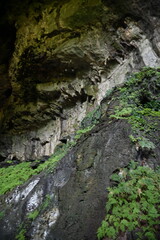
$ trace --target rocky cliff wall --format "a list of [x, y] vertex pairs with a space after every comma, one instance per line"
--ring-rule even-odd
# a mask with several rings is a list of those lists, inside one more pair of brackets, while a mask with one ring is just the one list
[[[113, 120], [105, 116], [101, 122], [87, 134], [80, 139], [77, 144], [58, 164], [56, 168], [50, 168], [50, 171], [45, 171], [36, 176], [32, 177], [29, 181], [0, 198], [1, 204], [0, 211], [4, 214], [1, 220], [0, 229], [0, 236], [2, 240], [18, 239], [43, 240], [81, 240], [97, 240], [96, 232], [104, 216], [107, 193], [107, 187], [111, 185], [110, 178], [111, 174], [119, 169], [128, 165], [131, 159], [141, 162], [143, 157], [138, 156], [138, 152], [135, 145], [130, 141], [129, 136], [132, 132], [129, 124], [124, 120]], [[159, 130], [154, 133], [156, 148], [154, 151], [147, 151], [145, 155], [148, 165], [154, 168], [160, 164], [160, 157], [159, 140], [157, 141], [159, 134]], [[133, 240], [137, 238], [129, 237]], [[106, 102], [102, 103], [106, 106]]]
[[100, 105], [103, 115], [100, 123], [82, 137], [66, 156], [58, 163], [57, 167], [44, 171], [28, 180], [25, 184], [20, 186], [0, 197], [0, 238], [4, 240], [16, 239], [43, 240], [97, 240], [96, 231], [105, 215], [106, 189], [110, 184], [110, 175], [118, 169], [127, 166], [132, 159], [142, 163], [143, 157], [153, 169], [160, 164], [159, 135], [159, 126], [152, 136], [155, 147], [154, 151], [148, 151], [142, 154], [130, 140], [131, 126], [126, 120], [112, 119], [108, 116], [113, 113], [114, 101], [105, 97], [112, 88], [120, 85], [129, 77], [132, 72], [136, 72], [145, 66], [158, 67], [160, 62], [159, 21], [159, 5], [158, 1], [113, 1], [71, 1], [26, 1], [22, 3], [18, 1], [0, 2], [3, 22], [0, 25], [0, 30], [7, 29], [10, 33], [1, 38], [1, 42], [6, 45], [0, 49], [4, 51], [0, 60], [0, 75], [2, 80], [0, 84], [1, 103], [0, 108], [1, 124], [0, 147], [0, 160], [6, 162], [32, 160], [51, 155], [58, 144], [67, 137], [72, 138], [86, 114]]
[[[125, 3], [125, 1], [118, 1], [114, 2], [106, 1], [75, 1], [61, 1], [35, 2], [24, 1], [23, 4], [18, 1], [10, 1], [1, 5], [7, 12], [3, 11], [1, 29], [6, 28], [9, 32], [10, 43], [6, 41], [7, 36], [1, 40], [8, 50], [9, 45], [15, 45], [10, 50], [8, 54], [4, 47], [4, 56], [8, 57], [8, 62], [1, 59], [1, 106], [1, 146], [0, 153], [2, 159], [15, 157], [20, 160], [39, 158], [44, 155], [49, 155], [53, 153], [55, 146], [59, 143], [59, 139], [71, 134], [75, 131], [86, 114], [88, 112], [97, 106], [106, 94], [107, 90], [124, 82], [128, 75], [144, 66], [150, 66], [154, 67], [159, 66], [159, 26], [158, 5], [156, 1], [151, 4], [149, 1], [142, 5], [141, 1], [136, 2], [132, 1]], [[9, 26], [13, 30], [9, 31]]]

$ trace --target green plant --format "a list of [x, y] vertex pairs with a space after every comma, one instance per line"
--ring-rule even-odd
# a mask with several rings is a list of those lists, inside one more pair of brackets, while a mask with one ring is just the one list
[[46, 209], [51, 201], [51, 196], [48, 194], [47, 194], [43, 203], [41, 207], [41, 209], [42, 211]]
[[26, 229], [22, 228], [24, 229], [21, 229], [19, 233], [17, 234], [15, 238], [18, 240], [25, 240], [26, 239], [25, 234], [26, 233]]
[[32, 221], [36, 219], [40, 213], [41, 212], [45, 210], [48, 206], [51, 200], [51, 198], [49, 194], [47, 194], [44, 200], [40, 206], [39, 205], [38, 209], [35, 209], [35, 210], [31, 212], [27, 215], [28, 219], [32, 220]]
[[28, 219], [32, 220], [36, 219], [39, 214], [39, 211], [37, 209], [35, 210], [34, 211], [29, 213], [28, 215]]
[[69, 148], [69, 146], [65, 146], [57, 153], [56, 153], [49, 158], [46, 162], [39, 165], [36, 169], [32, 169], [29, 162], [25, 162], [18, 164], [14, 166], [10, 166], [6, 168], [0, 168], [0, 183], [1, 181], [0, 195], [2, 195], [9, 191], [13, 189], [17, 186], [22, 184], [27, 181], [30, 177], [39, 173], [43, 170], [48, 169], [48, 170], [53, 169], [58, 161], [64, 157], [67, 152]]
[[94, 126], [90, 126], [92, 127], [88, 127], [84, 129], [81, 129], [77, 131], [75, 136], [74, 139], [77, 140], [84, 134], [90, 131]]
[[5, 162], [11, 164], [12, 162], [12, 160], [8, 160]]
[[5, 213], [6, 212], [2, 211], [0, 213], [0, 219], [2, 219], [4, 217]]
[[114, 88], [107, 90], [105, 95], [105, 99], [107, 97], [110, 97], [114, 91], [115, 88]]
[[139, 142], [142, 148], [146, 147], [152, 149], [156, 146], [148, 139], [148, 135], [152, 135], [157, 128], [156, 123], [157, 125], [157, 118], [160, 118], [160, 99], [159, 101], [160, 95], [160, 69], [144, 68], [141, 72], [137, 73], [130, 77], [123, 87], [119, 87], [119, 94], [117, 98], [119, 105], [115, 107], [114, 114], [109, 117], [119, 119], [126, 119], [131, 125], [133, 134], [137, 140], [134, 142]]
[[85, 129], [86, 128], [91, 127], [99, 123], [99, 120], [101, 116], [101, 110], [99, 106], [97, 108], [87, 114], [85, 118], [82, 120], [81, 125], [81, 129]]
[[156, 233], [159, 229], [160, 219], [160, 189], [159, 185], [160, 181], [160, 175], [158, 171], [155, 171], [148, 167], [142, 166], [138, 166], [132, 161], [129, 169], [125, 168], [120, 170], [118, 174], [113, 174], [111, 178], [118, 185], [108, 188], [108, 200], [106, 205], [106, 209], [107, 213], [104, 221], [102, 221], [102, 225], [98, 230], [98, 239], [102, 239], [106, 237], [113, 239], [117, 239], [117, 237], [129, 231], [136, 231], [139, 240], [144, 236], [149, 240], [156, 240]]
[[155, 149], [155, 144], [148, 139], [149, 138], [141, 137], [135, 137], [132, 135], [129, 136], [129, 137], [133, 143], [135, 143], [140, 147], [143, 149], [146, 148], [151, 150]]

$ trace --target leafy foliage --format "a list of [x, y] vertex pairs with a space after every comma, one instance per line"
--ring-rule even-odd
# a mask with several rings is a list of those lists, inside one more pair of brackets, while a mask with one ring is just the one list
[[86, 127], [91, 127], [97, 124], [98, 123], [101, 116], [101, 111], [100, 107], [97, 107], [96, 109], [88, 113], [84, 119], [82, 120], [81, 125], [81, 129], [88, 128]]
[[149, 140], [149, 139], [142, 136], [143, 137], [136, 137], [136, 138], [132, 135], [129, 136], [132, 142], [134, 143], [138, 143], [138, 144], [143, 150], [145, 148], [149, 150], [154, 149], [155, 149], [155, 144]]
[[85, 118], [82, 120], [80, 129], [77, 131], [75, 136], [74, 139], [77, 140], [84, 134], [88, 132], [97, 124], [98, 124], [102, 113], [101, 114], [101, 110], [100, 107], [97, 107], [97, 108], [87, 114]]
[[36, 169], [32, 169], [29, 162], [25, 162], [18, 164], [14, 166], [10, 166], [6, 168], [0, 168], [0, 183], [1, 181], [0, 195], [2, 195], [11, 190], [17, 186], [22, 184], [25, 182], [32, 176], [39, 173], [40, 172], [45, 169], [53, 169], [58, 161], [65, 155], [68, 149], [67, 146], [64, 146], [64, 147], [60, 152], [56, 153], [52, 156], [44, 163], [39, 165]]
[[114, 115], [111, 115], [111, 117], [119, 119], [127, 119], [130, 124], [131, 124], [133, 132], [133, 136], [139, 143], [143, 147], [149, 146], [149, 148], [154, 148], [154, 144], [146, 137], [150, 134], [156, 130], [157, 124], [156, 120], [160, 117], [160, 69], [145, 68], [140, 72], [135, 74], [125, 83], [123, 87], [119, 88], [120, 93], [118, 98], [119, 102], [119, 106], [116, 107]]
[[26, 229], [22, 228], [18, 234], [16, 235], [16, 239], [19, 240], [25, 240], [26, 239], [25, 235], [26, 231]]
[[87, 127], [83, 129], [81, 129], [77, 131], [75, 136], [74, 139], [77, 140], [84, 134], [90, 131], [94, 126], [90, 126], [88, 127]]
[[28, 214], [28, 218], [32, 220], [33, 220], [39, 215], [39, 211], [37, 209], [32, 212]]
[[117, 182], [117, 186], [112, 187], [108, 188], [109, 193], [106, 208], [107, 213], [104, 221], [103, 221], [101, 226], [98, 230], [98, 239], [103, 239], [104, 237], [108, 237], [112, 239], [116, 239], [120, 235], [125, 232], [130, 231], [137, 230], [138, 239], [143, 239], [143, 235], [149, 240], [156, 240], [156, 232], [160, 223], [160, 189], [159, 185], [160, 181], [160, 175], [158, 171], [155, 171], [148, 167], [144, 166], [136, 166], [136, 163], [132, 161], [129, 169], [125, 168], [120, 170], [119, 174], [113, 174], [111, 179]]

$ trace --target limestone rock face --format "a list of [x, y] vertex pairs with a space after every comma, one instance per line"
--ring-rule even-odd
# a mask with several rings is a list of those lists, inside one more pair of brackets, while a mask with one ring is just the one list
[[[18, 159], [23, 160], [29, 158], [33, 159], [53, 153], [55, 147], [61, 137], [72, 134], [86, 114], [89, 111], [98, 105], [105, 95], [107, 90], [124, 82], [128, 75], [144, 66], [150, 66], [154, 67], [159, 66], [160, 61], [159, 57], [160, 53], [159, 30], [160, 22], [158, 13], [160, 8], [157, 0], [144, 2], [131, 0], [129, 1], [102, 1], [98, 0], [90, 1], [73, 0], [63, 1], [33, 1], [31, 4], [28, 0], [22, 2], [11, 0], [1, 5], [3, 12], [1, 17], [3, 21], [0, 27], [0, 31], [6, 28], [10, 34], [1, 39], [3, 46], [3, 54], [0, 60], [0, 74], [1, 78], [0, 89], [0, 117], [1, 133], [0, 140], [1, 144], [0, 149], [0, 155], [4, 158], [10, 158], [14, 155]], [[32, 141], [32, 138], [41, 139], [37, 141]], [[54, 127], [50, 131], [50, 125]], [[27, 154], [29, 148], [31, 153]], [[42, 144], [47, 141], [47, 145]], [[37, 149], [35, 154], [35, 144]], [[22, 143], [19, 143], [20, 138]]]

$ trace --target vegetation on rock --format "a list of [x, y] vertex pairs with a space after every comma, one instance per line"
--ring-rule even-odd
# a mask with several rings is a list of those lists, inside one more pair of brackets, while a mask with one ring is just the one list
[[25, 240], [26, 239], [25, 235], [26, 233], [26, 229], [22, 228], [16, 236], [15, 239], [20, 240]]
[[88, 127], [94, 126], [99, 123], [99, 121], [101, 117], [101, 110], [99, 105], [98, 107], [96, 107], [93, 111], [89, 112], [86, 116], [82, 121], [81, 123], [81, 127], [82, 129]]
[[29, 218], [27, 219], [33, 220], [31, 221], [35, 220], [40, 213], [41, 212], [43, 212], [48, 206], [51, 200], [51, 199], [50, 195], [46, 195], [44, 200], [42, 204], [40, 205], [38, 209], [36, 209], [33, 211], [29, 213], [27, 217]]
[[74, 139], [77, 140], [84, 134], [90, 131], [94, 126], [89, 126], [83, 129], [81, 129], [77, 131], [75, 136]]
[[32, 212], [28, 214], [28, 219], [32, 220], [32, 221], [39, 215], [39, 211], [37, 209]]
[[141, 72], [137, 73], [130, 77], [123, 87], [119, 88], [120, 93], [117, 99], [119, 100], [119, 105], [115, 107], [115, 114], [110, 116], [117, 119], [127, 119], [131, 125], [133, 134], [129, 137], [133, 142], [139, 144], [139, 146], [143, 148], [145, 147], [151, 149], [155, 148], [154, 142], [153, 144], [148, 137], [153, 138], [153, 134], [157, 129], [157, 118], [160, 118], [160, 69], [148, 68], [144, 68]]
[[[40, 164], [34, 169], [33, 170], [32, 166], [30, 162], [23, 162], [12, 166], [0, 168], [0, 180], [1, 184], [0, 195], [2, 195], [20, 185], [24, 183], [32, 176], [37, 174], [46, 169], [49, 171], [53, 169], [58, 161], [62, 159], [66, 154], [71, 147], [75, 145], [77, 140], [84, 134], [88, 132], [94, 127], [96, 123], [98, 123], [101, 113], [99, 108], [96, 108], [96, 109], [89, 113], [86, 117], [82, 122], [81, 127], [75, 134], [74, 140], [62, 145], [56, 149], [54, 154], [45, 162]], [[7, 163], [12, 163], [11, 161], [7, 161]], [[36, 163], [37, 162], [38, 164], [38, 160], [34, 162]], [[32, 218], [32, 212], [30, 217]]]
[[6, 168], [0, 168], [0, 183], [1, 181], [0, 195], [2, 195], [27, 181], [30, 177], [38, 173], [47, 168], [47, 169], [51, 167], [53, 170], [53, 168], [58, 161], [66, 154], [66, 148], [63, 148], [63, 151], [61, 148], [61, 152], [56, 153], [52, 156], [44, 163], [39, 165], [36, 169], [32, 169], [30, 162], [26, 162], [20, 163], [14, 166], [10, 166]]
[[[108, 189], [109, 192], [107, 206], [106, 204], [107, 213], [106, 217], [98, 231], [98, 239], [102, 239], [107, 236], [110, 239], [115, 239], [129, 231], [135, 231], [140, 240], [144, 236], [150, 240], [156, 240], [156, 231], [158, 231], [158, 224], [160, 223], [159, 204], [159, 192], [160, 194], [159, 183], [160, 177], [158, 171], [154, 171], [148, 167], [144, 166], [136, 166], [133, 161], [130, 168], [120, 169], [119, 174], [115, 174], [111, 177], [117, 185]], [[117, 89], [107, 92], [106, 97], [110, 97], [110, 102], [116, 100], [119, 105], [115, 109], [114, 115], [111, 115], [111, 118], [124, 119], [130, 123], [132, 128], [132, 133], [129, 137], [133, 143], [138, 144], [139, 148], [152, 150], [156, 147], [156, 143], [151, 141], [154, 131], [156, 131], [158, 126], [156, 125], [160, 116], [160, 96], [159, 92], [160, 88], [160, 69], [145, 68], [142, 72], [134, 74], [124, 85], [124, 86], [118, 89], [118, 98], [117, 96]], [[29, 162], [26, 162], [0, 169], [0, 179], [1, 183], [0, 195], [2, 195], [19, 185], [24, 183], [32, 176], [39, 173], [43, 170], [50, 171], [54, 169], [56, 163], [65, 156], [68, 150], [75, 145], [77, 140], [84, 134], [89, 132], [97, 124], [98, 124], [102, 116], [102, 111], [100, 107], [97, 107], [96, 109], [88, 113], [81, 123], [81, 127], [75, 134], [73, 141], [59, 146], [52, 157], [44, 163], [38, 165], [34, 170]], [[40, 206], [25, 216], [28, 222], [34, 221], [47, 207], [50, 201], [50, 197], [46, 195], [46, 198]], [[16, 237], [19, 240], [25, 239], [26, 229], [20, 229]], [[4, 218], [4, 213], [0, 215], [0, 217]]]
[[[111, 178], [117, 185], [109, 188], [108, 189], [109, 192], [106, 206], [107, 214], [101, 226], [98, 230], [98, 239], [102, 239], [106, 237], [109, 239], [117, 239], [117, 237], [124, 237], [127, 232], [136, 231], [136, 239], [141, 239], [156, 240], [160, 222], [160, 198], [159, 200], [160, 190], [159, 186], [160, 180], [160, 175], [158, 169], [156, 172], [147, 166], [139, 166], [133, 161], [132, 161], [129, 168], [120, 169], [119, 174], [113, 174]], [[114, 100], [118, 101], [118, 106], [116, 105], [114, 114], [110, 116], [111, 118], [122, 119], [126, 119], [131, 124], [132, 130], [132, 134], [129, 136], [131, 141], [140, 149], [145, 150], [153, 150], [156, 146], [156, 138], [154, 143], [150, 140], [154, 139], [154, 134], [158, 129], [158, 121], [160, 117], [160, 69], [145, 68], [140, 72], [135, 74], [127, 80], [123, 87], [118, 88], [118, 96]]]
[[132, 161], [129, 168], [120, 169], [120, 172], [117, 174], [113, 174], [111, 178], [118, 184], [115, 186], [108, 188], [109, 193], [106, 208], [107, 213], [104, 221], [102, 221], [102, 225], [98, 230], [98, 239], [102, 239], [106, 237], [110, 239], [117, 239], [118, 236], [123, 236], [127, 231], [131, 231], [136, 230], [138, 239], [143, 239], [144, 235], [148, 240], [156, 240], [156, 234], [159, 229], [160, 219], [160, 197], [159, 199], [160, 191], [159, 184], [160, 180], [160, 176], [159, 171], [155, 171], [148, 167], [144, 166], [136, 166], [136, 163]]
[[[1, 32], [11, 32], [2, 37], [0, 64], [5, 64], [6, 70], [2, 71], [0, 89], [4, 89], [0, 103], [3, 108], [0, 112], [0, 124], [3, 128], [3, 132], [12, 139], [5, 140], [6, 135], [1, 136], [5, 143], [1, 144], [2, 154], [2, 160], [12, 155], [12, 151], [21, 150], [21, 146], [15, 145], [16, 138], [11, 136], [20, 136], [26, 153], [30, 149], [36, 150], [37, 146], [48, 150], [49, 144], [54, 143], [59, 138], [59, 134], [64, 135], [66, 126], [70, 129], [70, 124], [75, 116], [70, 110], [75, 105], [77, 113], [82, 105], [82, 116], [86, 108], [100, 100], [107, 88], [116, 85], [124, 80], [124, 74], [144, 64], [154, 66], [158, 65], [158, 0], [150, 4], [148, 0], [144, 3], [138, 0], [131, 1], [121, 0], [113, 1], [107, 0], [45, 0], [37, 1], [25, 0], [19, 4], [20, 0], [1, 2], [7, 15], [1, 11]], [[130, 158], [136, 151], [129, 148], [131, 140], [139, 149], [153, 151], [156, 147], [157, 157], [159, 153], [158, 144], [160, 139], [154, 139], [154, 134], [158, 128], [157, 124], [160, 117], [160, 69], [147, 68], [142, 71], [133, 75], [118, 91], [117, 101], [119, 105], [111, 117], [127, 121], [113, 121], [103, 114], [103, 123], [98, 125], [95, 131], [91, 130], [99, 121], [101, 117], [101, 109], [97, 108], [83, 119], [80, 129], [76, 132], [73, 142], [59, 145], [54, 155], [48, 160], [43, 163], [39, 164], [38, 160], [32, 163], [26, 162], [0, 169], [0, 178], [1, 184], [0, 195], [4, 194], [27, 181], [30, 177], [45, 170], [45, 174], [40, 174], [41, 182], [25, 198], [21, 197], [17, 202], [12, 199], [6, 202], [5, 197], [11, 195], [1, 196], [2, 202], [0, 216], [2, 220], [0, 238], [5, 238], [5, 232], [8, 228], [8, 238], [13, 238], [17, 232], [16, 239], [21, 240], [32, 238], [37, 239], [41, 238], [42, 228], [35, 238], [32, 234], [38, 229], [36, 225], [43, 225], [42, 217], [49, 224], [49, 231], [53, 229], [44, 213], [50, 211], [50, 196], [56, 195], [55, 200], [62, 216], [55, 227], [57, 236], [53, 233], [50, 238], [45, 228], [46, 238], [83, 239], [96, 239], [89, 234], [91, 228], [95, 235], [97, 224], [103, 214], [104, 193], [106, 186], [110, 183], [108, 179], [112, 171], [122, 164], [127, 165]], [[105, 237], [114, 238], [129, 231], [136, 230], [140, 239], [143, 233], [149, 240], [155, 239], [159, 221], [159, 177], [158, 172], [146, 167], [134, 166], [134, 162], [131, 168], [120, 169], [120, 173], [111, 177], [117, 185], [109, 189], [106, 218], [98, 232], [99, 239]], [[50, 142], [37, 138], [33, 138], [33, 149], [27, 146], [20, 134], [26, 132], [28, 143], [30, 139], [29, 130], [34, 137], [36, 130], [58, 118], [60, 124], [54, 128], [52, 137], [58, 128], [55, 141], [48, 137]], [[32, 193], [42, 188], [42, 196], [37, 195], [39, 199], [38, 206], [31, 211], [26, 205], [29, 200], [33, 202]], [[83, 140], [59, 165], [57, 169], [53, 171], [56, 164], [76, 142], [84, 134]], [[108, 111], [112, 100], [110, 94], [114, 97], [114, 93], [109, 90], [105, 96], [111, 99], [108, 103]], [[128, 123], [132, 126], [132, 132], [128, 133]], [[9, 165], [14, 164], [12, 160], [5, 160]], [[18, 224], [23, 222], [23, 226], [17, 231]], [[32, 158], [27, 154], [24, 158]], [[120, 82], [115, 76], [120, 76]], [[155, 162], [160, 161], [155, 156]], [[121, 145], [117, 151], [117, 144]], [[42, 153], [49, 151], [36, 151]], [[90, 130], [95, 134], [89, 134]], [[146, 18], [148, 28], [146, 29]]]
[[2, 219], [3, 218], [5, 213], [3, 212], [5, 211], [1, 211], [0, 214], [0, 219]]

